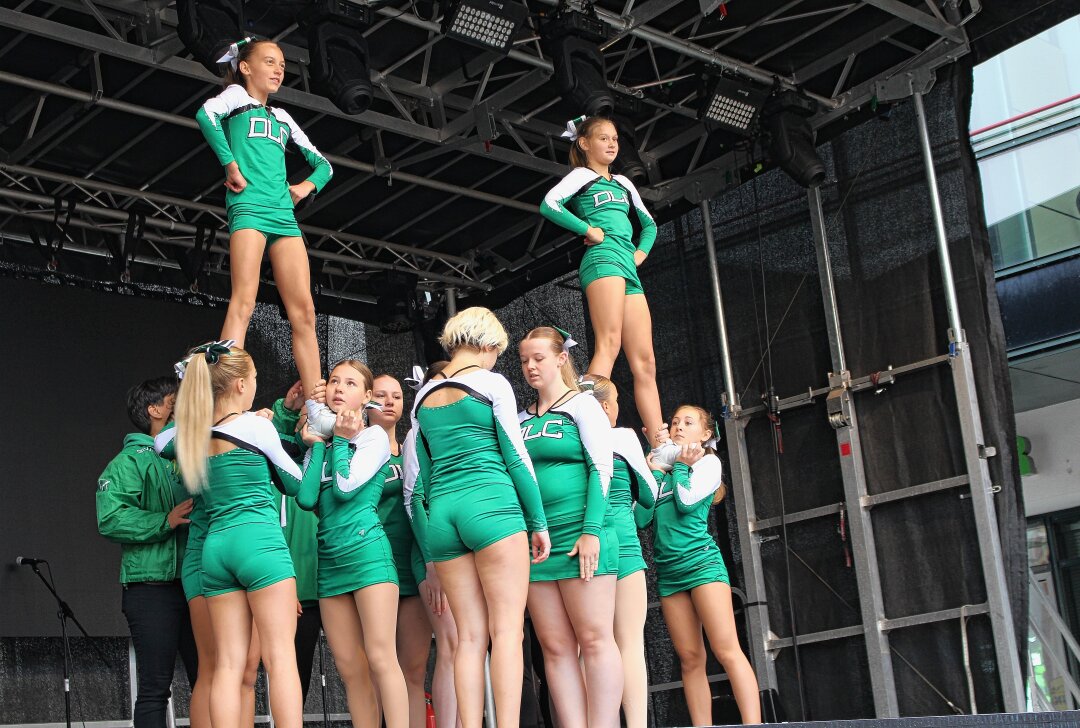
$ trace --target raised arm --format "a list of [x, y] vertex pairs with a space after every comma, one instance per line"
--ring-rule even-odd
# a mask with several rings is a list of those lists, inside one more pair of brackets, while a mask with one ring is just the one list
[[720, 487], [722, 480], [722, 463], [715, 455], [706, 455], [691, 468], [682, 463], [677, 462], [673, 470], [675, 477], [674, 497], [678, 510], [683, 513], [691, 513], [704, 500], [711, 497]]
[[391, 453], [389, 439], [385, 431], [378, 427], [367, 427], [352, 442], [340, 436], [334, 435], [332, 458], [334, 477], [334, 496], [340, 500], [348, 500], [380, 479], [385, 480], [386, 474], [384, 467], [389, 461]]

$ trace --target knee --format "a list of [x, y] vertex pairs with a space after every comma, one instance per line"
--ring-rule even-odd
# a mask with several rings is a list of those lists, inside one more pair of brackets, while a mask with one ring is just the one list
[[294, 331], [301, 330], [314, 332], [316, 320], [316, 316], [313, 304], [309, 297], [303, 304], [293, 306], [287, 313], [291, 325]]
[[333, 654], [334, 662], [343, 681], [348, 684], [355, 684], [359, 682], [365, 682], [370, 680], [370, 673], [369, 664], [367, 660], [359, 658], [355, 653], [347, 655], [343, 655]]
[[695, 646], [691, 648], [682, 648], [676, 647], [676, 651], [680, 661], [681, 669], [684, 673], [691, 672], [704, 671], [706, 664], [706, 655], [703, 646]]
[[745, 659], [745, 655], [737, 642], [733, 644], [724, 644], [718, 647], [714, 646], [712, 650], [717, 660], [725, 667], [725, 671], [730, 672], [729, 667], [741, 660]]
[[524, 637], [522, 619], [519, 615], [517, 620], [509, 619], [490, 622], [488, 629], [492, 643], [521, 645]]
[[386, 647], [380, 646], [378, 647], [367, 647], [367, 659], [371, 673], [382, 674], [388, 671], [400, 668], [395, 651]]
[[436, 637], [436, 647], [437, 653], [444, 653], [452, 657], [456, 652], [458, 648], [458, 637], [457, 632]]
[[234, 292], [229, 302], [228, 315], [240, 319], [245, 322], [249, 322], [253, 314], [256, 303], [256, 299], [254, 294], [250, 295]]
[[[538, 635], [540, 644], [545, 657], [545, 659], [576, 659], [578, 655], [578, 651], [579, 643], [573, 634], [561, 634], [557, 635]], [[581, 645], [583, 651], [585, 646]]]
[[628, 361], [632, 374], [636, 378], [648, 378], [655, 379], [656, 375], [656, 362], [654, 353], [651, 350], [645, 353], [638, 353], [633, 356], [628, 356]]
[[242, 676], [242, 687], [247, 690], [254, 689], [258, 676], [258, 669], [261, 661], [257, 659], [248, 662], [245, 666]]
[[594, 345], [597, 353], [603, 352], [604, 353], [616, 355], [621, 347], [621, 331], [617, 330], [595, 332], [594, 337]]
[[594, 655], [616, 647], [613, 635], [611, 631], [602, 629], [586, 629], [578, 636], [577, 641], [583, 655]]

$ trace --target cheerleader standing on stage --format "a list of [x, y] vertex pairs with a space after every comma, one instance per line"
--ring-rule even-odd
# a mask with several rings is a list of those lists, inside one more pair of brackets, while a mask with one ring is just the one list
[[439, 340], [451, 362], [418, 391], [412, 414], [418, 475], [426, 490], [428, 506], [425, 543], [455, 615], [459, 637], [454, 673], [460, 719], [464, 728], [479, 728], [483, 722], [485, 652], [491, 643], [491, 677], [498, 725], [502, 728], [518, 728], [523, 676], [523, 622], [529, 583], [529, 542], [534, 564], [547, 558], [550, 547], [543, 507], [529, 455], [520, 437], [513, 391], [504, 377], [489, 371], [508, 344], [507, 333], [491, 311], [476, 307], [463, 310], [447, 321]]
[[[278, 92], [284, 79], [285, 64], [281, 49], [274, 42], [247, 38], [232, 46], [221, 62], [230, 63], [223, 92], [205, 102], [196, 115], [199, 127], [225, 170], [226, 201], [230, 234], [231, 295], [221, 338], [235, 340], [242, 348], [256, 301], [264, 249], [268, 248], [274, 279], [292, 328], [293, 353], [308, 400], [308, 413], [314, 425], [326, 407], [311, 400], [311, 394], [321, 374], [306, 246], [294, 215], [294, 206], [312, 194], [320, 192], [332, 176], [331, 166], [285, 109], [266, 105], [270, 94]], [[290, 141], [313, 169], [310, 176], [296, 185], [288, 185], [284, 155]]]
[[638, 436], [630, 428], [615, 428], [619, 412], [617, 388], [608, 378], [587, 374], [583, 378], [593, 382], [592, 392], [607, 416], [612, 429], [613, 471], [609, 493], [608, 519], [617, 534], [619, 546], [619, 564], [615, 604], [614, 633], [622, 659], [624, 679], [622, 704], [627, 728], [645, 728], [647, 720], [648, 685], [643, 635], [647, 614], [646, 567], [634, 518], [635, 503], [642, 508], [653, 508], [658, 490], [657, 483], [646, 462]]
[[616, 127], [609, 119], [593, 117], [572, 125], [575, 134], [570, 153], [571, 172], [547, 193], [540, 207], [541, 214], [558, 225], [584, 237], [587, 248], [579, 268], [579, 282], [587, 298], [594, 339], [593, 357], [586, 371], [609, 377], [620, 349], [624, 350], [633, 376], [635, 400], [640, 418], [653, 448], [667, 439], [657, 386], [651, 315], [637, 271], [650, 252], [656, 237], [656, 226], [632, 182], [622, 175], [612, 175], [609, 169], [619, 150]]
[[399, 581], [399, 597], [397, 623], [397, 652], [409, 694], [410, 725], [414, 728], [424, 728], [426, 721], [425, 679], [433, 631], [437, 646], [437, 658], [432, 683], [432, 698], [437, 722], [448, 727], [455, 725], [457, 711], [453, 685], [453, 658], [457, 642], [456, 628], [434, 569], [427, 573], [404, 503], [403, 452], [396, 436], [396, 427], [403, 414], [403, 394], [400, 382], [388, 373], [374, 378], [373, 400], [382, 403], [382, 408], [369, 411], [371, 424], [382, 428], [388, 436], [391, 447], [391, 474], [386, 480], [378, 510], [379, 516], [390, 542]]
[[715, 424], [706, 410], [695, 406], [681, 406], [672, 419], [670, 434], [674, 444], [681, 446], [681, 452], [670, 472], [665, 474], [653, 469], [661, 484], [652, 513], [644, 511], [637, 524], [642, 527], [654, 519], [654, 558], [663, 614], [681, 665], [684, 692], [693, 724], [699, 726], [712, 725], [712, 697], [706, 674], [705, 646], [702, 637], [703, 626], [713, 652], [726, 672], [744, 724], [760, 723], [760, 704], [756, 677], [738, 641], [727, 570], [718, 547], [708, 530], [708, 518], [712, 505], [723, 498], [725, 489], [721, 481], [722, 466], [712, 447]]
[[[576, 373], [566, 349], [567, 337], [553, 327], [540, 327], [530, 331], [518, 346], [522, 372], [528, 384], [538, 392], [537, 401], [519, 414], [522, 435], [534, 465], [548, 521], [552, 553], [548, 560], [531, 568], [528, 609], [544, 654], [545, 672], [561, 726], [565, 728], [618, 728], [619, 704], [623, 689], [623, 671], [613, 631], [616, 585], [619, 563], [619, 545], [614, 529], [605, 528], [608, 489], [612, 472], [612, 444], [610, 423], [595, 398], [578, 390]], [[578, 664], [579, 653], [584, 662], [585, 682]]]
[[361, 411], [371, 401], [373, 380], [369, 367], [356, 360], [343, 360], [333, 368], [325, 388], [325, 400], [337, 415], [328, 473], [324, 474], [316, 498], [298, 497], [299, 506], [308, 510], [318, 508], [318, 593], [323, 627], [346, 691], [353, 723], [359, 723], [373, 710], [362, 661], [365, 654], [388, 728], [409, 728], [408, 697], [395, 646], [398, 599], [398, 579], [389, 541], [376, 511], [385, 482], [390, 473], [390, 441], [382, 427], [364, 427]]
[[248, 353], [229, 342], [216, 342], [198, 348], [176, 366], [182, 377], [175, 414], [176, 427], [158, 434], [154, 447], [168, 456], [174, 443], [179, 470], [190, 492], [201, 493], [207, 519], [207, 532], [203, 546], [201, 588], [207, 604], [216, 650], [216, 662], [210, 696], [210, 718], [215, 728], [241, 726], [241, 687], [254, 621], [261, 636], [261, 652], [270, 682], [270, 703], [277, 723], [288, 728], [302, 728], [302, 695], [295, 658], [296, 603], [295, 573], [274, 505], [273, 482], [282, 493], [292, 496], [317, 488], [326, 446], [308, 433], [303, 436], [312, 449], [304, 472], [283, 451], [272, 422], [249, 411], [256, 392], [256, 370]]

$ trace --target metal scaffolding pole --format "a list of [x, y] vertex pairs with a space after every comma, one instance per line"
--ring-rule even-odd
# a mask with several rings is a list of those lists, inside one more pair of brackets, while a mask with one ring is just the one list
[[888, 634], [881, 629], [885, 615], [875, 539], [869, 506], [861, 439], [850, 385], [851, 377], [847, 369], [831, 263], [820, 186], [814, 186], [807, 192], [833, 369], [829, 376], [831, 390], [827, 399], [828, 422], [835, 430], [844, 491], [844, 506], [849, 519], [853, 558], [858, 588], [861, 619], [876, 718], [899, 717], [899, 710]]
[[1004, 567], [991, 479], [987, 459], [995, 454], [994, 448], [986, 446], [983, 430], [970, 351], [961, 323], [954, 279], [933, 159], [923, 95], [917, 91], [913, 96], [919, 137], [924, 161], [950, 326], [950, 349], [952, 370], [975, 522], [979, 539], [979, 544], [1004, 710], [1015, 714], [1024, 710], [1026, 701], [1014, 624]]
[[774, 659], [769, 653], [770, 626], [760, 539], [753, 529], [757, 518], [749, 466], [745, 429], [750, 419], [740, 416], [741, 411], [735, 386], [729, 342], [720, 284], [714, 237], [708, 200], [703, 200], [700, 204], [713, 301], [717, 319], [717, 331], [721, 355], [725, 389], [724, 426], [731, 471], [743, 573], [750, 657], [758, 680], [759, 690], [777, 690], [777, 680]]

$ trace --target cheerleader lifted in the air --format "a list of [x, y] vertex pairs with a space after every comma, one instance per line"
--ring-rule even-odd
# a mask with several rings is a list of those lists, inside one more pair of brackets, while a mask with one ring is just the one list
[[[311, 394], [321, 375], [307, 251], [294, 214], [294, 205], [322, 189], [332, 176], [332, 167], [285, 110], [267, 105], [268, 97], [279, 90], [284, 80], [285, 64], [281, 49], [272, 41], [246, 38], [232, 46], [219, 63], [229, 63], [222, 92], [204, 103], [196, 115], [201, 130], [224, 168], [230, 240], [231, 297], [220, 338], [233, 340], [242, 348], [255, 305], [264, 250], [268, 247], [274, 280], [292, 328], [293, 353], [307, 400], [309, 420], [315, 430], [323, 419], [334, 420], [325, 405], [311, 401]], [[290, 142], [298, 149], [312, 169], [309, 178], [292, 186], [286, 178], [285, 151]]]
[[575, 120], [568, 125], [573, 136], [570, 154], [571, 172], [546, 194], [540, 208], [541, 214], [558, 225], [584, 237], [588, 248], [579, 266], [579, 281], [587, 299], [594, 337], [593, 356], [586, 371], [609, 378], [620, 349], [624, 350], [633, 376], [635, 403], [652, 447], [668, 439], [656, 383], [656, 368], [653, 348], [651, 315], [637, 271], [648, 255], [656, 238], [656, 226], [632, 182], [623, 175], [612, 175], [609, 168], [618, 153], [618, 136], [614, 122], [602, 117]]

